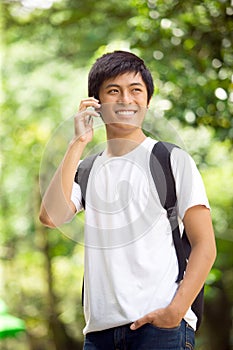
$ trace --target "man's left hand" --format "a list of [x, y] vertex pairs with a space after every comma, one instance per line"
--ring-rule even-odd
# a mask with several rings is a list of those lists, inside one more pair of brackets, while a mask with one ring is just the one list
[[183, 318], [179, 316], [178, 312], [175, 312], [175, 310], [171, 310], [171, 306], [167, 306], [169, 307], [159, 309], [149, 313], [143, 317], [137, 320], [130, 326], [131, 330], [135, 330], [147, 323], [150, 323], [155, 326], [161, 328], [173, 328], [178, 327], [182, 319]]

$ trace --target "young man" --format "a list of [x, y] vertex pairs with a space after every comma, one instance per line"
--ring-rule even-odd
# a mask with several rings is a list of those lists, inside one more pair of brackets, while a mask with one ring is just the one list
[[194, 348], [194, 335], [197, 318], [190, 306], [201, 288], [215, 259], [215, 243], [208, 202], [200, 175], [191, 157], [179, 148], [172, 149], [171, 160], [172, 170], [176, 184], [179, 216], [186, 230], [192, 248], [185, 275], [181, 283], [177, 286], [178, 263], [166, 210], [161, 206], [157, 191], [149, 168], [149, 161], [152, 148], [157, 141], [145, 136], [141, 128], [153, 91], [153, 83], [151, 75], [141, 59], [129, 52], [116, 51], [105, 55], [95, 62], [89, 74], [89, 97], [81, 101], [79, 110], [74, 119], [75, 131], [63, 160], [52, 180], [42, 201], [40, 219], [43, 224], [50, 227], [56, 227], [68, 221], [79, 211], [83, 209], [80, 186], [74, 182], [76, 171], [86, 145], [92, 140], [93, 132], [91, 117], [99, 117], [100, 113], [106, 127], [107, 145], [103, 153], [96, 158], [89, 177], [85, 201], [85, 242], [84, 309], [86, 324], [84, 331], [85, 337], [84, 350], [105, 350], [124, 349], [129, 350], [190, 349]]

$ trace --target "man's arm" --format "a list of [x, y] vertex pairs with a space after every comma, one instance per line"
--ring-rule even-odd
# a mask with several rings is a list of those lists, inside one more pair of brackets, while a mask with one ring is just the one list
[[147, 323], [151, 323], [158, 327], [165, 328], [171, 328], [175, 327], [179, 324], [201, 289], [213, 264], [216, 257], [216, 248], [214, 234], [210, 212], [211, 211], [204, 206], [198, 205], [188, 209], [183, 220], [186, 232], [192, 248], [184, 278], [180, 284], [176, 294], [170, 304], [165, 308], [156, 310], [148, 314], [136, 321], [130, 326], [132, 330], [136, 329]]
[[72, 218], [76, 211], [75, 207], [71, 200], [71, 194], [75, 175], [79, 161], [86, 146], [92, 139], [93, 135], [93, 123], [88, 120], [91, 115], [92, 118], [100, 115], [92, 109], [87, 110], [87, 107], [93, 107], [97, 108], [100, 106], [95, 98], [89, 98], [81, 101], [79, 111], [74, 119], [74, 124], [75, 134], [73, 139], [70, 143], [63, 159], [60, 165], [54, 175], [42, 200], [39, 217], [41, 222], [46, 226], [53, 228], [54, 227], [58, 227]]
[[74, 205], [71, 200], [71, 194], [74, 178], [77, 168], [78, 163], [85, 147], [85, 143], [79, 140], [75, 140], [74, 142], [71, 142], [64, 157], [53, 178], [42, 200], [39, 217], [41, 222], [46, 226], [51, 227], [57, 227], [69, 220], [75, 214], [76, 210]]

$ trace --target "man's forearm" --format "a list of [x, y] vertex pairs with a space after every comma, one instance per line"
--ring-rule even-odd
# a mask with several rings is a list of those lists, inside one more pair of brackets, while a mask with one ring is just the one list
[[174, 316], [176, 315], [178, 319], [182, 319], [193, 302], [204, 284], [210, 270], [213, 264], [215, 257], [215, 248], [210, 244], [203, 248], [203, 244], [197, 244], [192, 250], [187, 267], [183, 281], [181, 282], [177, 291], [172, 301], [168, 307], [174, 312]]
[[50, 227], [55, 227], [59, 226], [65, 222], [68, 218], [75, 214], [74, 207], [70, 201], [74, 177], [77, 169], [78, 163], [79, 162], [86, 144], [76, 139], [70, 143], [66, 153], [50, 184], [42, 200], [41, 208], [40, 213], [40, 219], [43, 224]]
[[201, 289], [216, 258], [216, 248], [213, 228], [209, 209], [202, 206], [197, 206], [189, 209], [184, 219], [185, 228], [189, 238], [192, 248], [184, 278], [178, 289], [176, 294], [170, 305], [175, 310], [183, 317]]

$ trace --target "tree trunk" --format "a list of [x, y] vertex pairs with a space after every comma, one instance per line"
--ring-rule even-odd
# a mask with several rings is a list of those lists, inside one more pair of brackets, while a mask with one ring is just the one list
[[[46, 296], [48, 307], [48, 327], [52, 338], [47, 340], [52, 342], [48, 346], [48, 350], [81, 350], [83, 346], [82, 342], [78, 342], [78, 341], [70, 337], [67, 333], [64, 325], [59, 319], [57, 311], [57, 299], [54, 292], [54, 284], [52, 272], [52, 262], [50, 244], [48, 235], [50, 234], [49, 229], [41, 225], [38, 221], [39, 205], [39, 200], [40, 196], [38, 192], [35, 196], [35, 223], [37, 239], [37, 245], [40, 250], [44, 255], [45, 267], [45, 278], [47, 282], [47, 296]], [[38, 343], [36, 348], [32, 347], [32, 350], [40, 349]]]
[[231, 331], [232, 327], [231, 312], [231, 305], [227, 294], [221, 281], [218, 281], [215, 285], [211, 286], [214, 293], [214, 297], [205, 301], [205, 327], [208, 334], [208, 339], [210, 343], [210, 350], [231, 350]]

